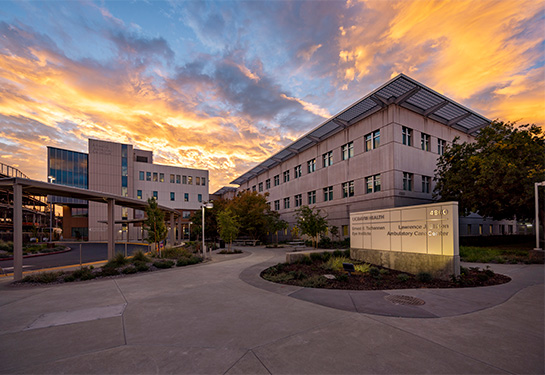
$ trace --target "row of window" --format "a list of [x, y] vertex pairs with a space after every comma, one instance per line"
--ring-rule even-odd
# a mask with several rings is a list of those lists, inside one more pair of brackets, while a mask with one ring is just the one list
[[[149, 172], [139, 171], [139, 180], [142, 181], [165, 182], [165, 173]], [[170, 183], [184, 184], [193, 185], [193, 176], [190, 176], [170, 174]], [[206, 185], [206, 177], [195, 177], [195, 185], [199, 185], [204, 186]]]
[[[402, 144], [409, 146], [413, 146], [413, 129], [402, 126]], [[432, 151], [431, 146], [431, 136], [425, 133], [421, 133], [421, 149], [425, 151]], [[438, 138], [437, 141], [437, 152], [439, 155], [443, 155], [445, 151], [446, 145], [446, 141], [442, 139]]]
[[[380, 143], [380, 130], [368, 134], [364, 137], [365, 141], [365, 152], [379, 147]], [[343, 161], [348, 159], [354, 157], [354, 142], [350, 142], [341, 146], [341, 158]], [[330, 167], [333, 163], [333, 151], [328, 151], [322, 155], [322, 168]], [[252, 185], [252, 191], [256, 191], [263, 192], [264, 188], [268, 190], [271, 186], [271, 180], [267, 178], [264, 185], [262, 181], [257, 185]], [[312, 159], [307, 161], [306, 169], [308, 174], [316, 171], [316, 166], [317, 162], [315, 157]], [[294, 167], [294, 178], [296, 179], [302, 176], [302, 165], [298, 165]], [[283, 179], [281, 180], [285, 183], [290, 181], [290, 170], [285, 170], [282, 175]], [[275, 175], [273, 178], [274, 187], [280, 185], [280, 175]]]
[[[412, 173], [407, 172], [403, 172], [403, 190], [408, 191], [414, 191], [414, 174]], [[430, 193], [431, 189], [431, 177], [422, 175], [421, 178], [421, 192], [426, 193]]]
[[[342, 184], [342, 190], [343, 198], [354, 196], [354, 181], [350, 181]], [[330, 186], [323, 188], [323, 201], [333, 201], [333, 186]], [[316, 190], [307, 192], [306, 197], [306, 201], [308, 205], [316, 204], [316, 198], [317, 194]], [[303, 205], [303, 194], [298, 194], [294, 196], [294, 201], [295, 207], [299, 207]], [[283, 198], [283, 209], [290, 209], [290, 197]], [[276, 211], [280, 210], [280, 200], [276, 200], [274, 203], [274, 208]]]
[[[498, 227], [498, 234], [503, 234], [501, 235], [509, 234], [513, 234], [513, 225], [508, 225], [500, 224], [496, 227]], [[479, 236], [484, 234], [483, 229], [483, 224], [478, 224], [478, 232]], [[472, 231], [472, 224], [467, 224], [467, 233], [468, 235], [473, 234]], [[494, 234], [494, 226], [493, 224], [489, 224], [489, 233], [487, 233], [491, 235]]]
[[[188, 202], [190, 201], [190, 197], [189, 193], [184, 193], [184, 197], [183, 200], [184, 202]], [[176, 201], [176, 196], [175, 192], [170, 192], [170, 201]], [[143, 199], [143, 195], [142, 190], [137, 190], [137, 199]], [[157, 201], [159, 199], [158, 192], [159, 191], [154, 191], [153, 190], [152, 195]], [[198, 202], [202, 202], [202, 194], [197, 194], [197, 200]]]

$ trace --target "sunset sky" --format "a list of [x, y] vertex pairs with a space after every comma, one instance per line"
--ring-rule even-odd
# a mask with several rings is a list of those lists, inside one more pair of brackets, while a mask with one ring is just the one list
[[19, 168], [30, 177], [46, 181], [46, 145], [86, 152], [88, 137], [132, 144], [141, 149], [154, 150], [156, 163], [209, 169], [211, 193], [227, 183], [401, 72], [491, 119], [545, 125], [545, 1], [523, 1], [348, 1], [169, 1], [21, 1], [0, 3], [0, 162]]

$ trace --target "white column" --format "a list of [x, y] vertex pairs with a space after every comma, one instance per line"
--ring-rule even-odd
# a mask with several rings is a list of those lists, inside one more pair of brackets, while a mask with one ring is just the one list
[[22, 215], [22, 186], [19, 184], [14, 184], [13, 189], [14, 194], [13, 211], [13, 229], [14, 263], [14, 280], [17, 281], [22, 279], [23, 269], [23, 239], [22, 228], [23, 224]]
[[108, 199], [107, 203], [108, 205], [107, 211], [108, 213], [108, 227], [107, 231], [108, 245], [108, 259], [112, 259], [115, 254], [115, 199]]

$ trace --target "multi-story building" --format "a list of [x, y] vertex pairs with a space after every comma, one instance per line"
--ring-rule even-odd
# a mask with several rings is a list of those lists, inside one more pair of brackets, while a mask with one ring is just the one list
[[[95, 191], [111, 193], [123, 196], [145, 200], [153, 196], [160, 205], [179, 210], [183, 218], [182, 222], [188, 223], [190, 214], [201, 207], [201, 203], [209, 200], [208, 188], [209, 184], [208, 170], [204, 170], [153, 164], [153, 152], [135, 149], [132, 145], [89, 139], [88, 154], [55, 148], [48, 146], [48, 176], [53, 177], [53, 183], [84, 188]], [[52, 202], [63, 205], [64, 238], [85, 237], [92, 241], [106, 240], [106, 225], [103, 221], [107, 215], [105, 206], [97, 203], [59, 197], [51, 197]], [[140, 223], [144, 217], [144, 212], [116, 206], [115, 211], [117, 240], [128, 239], [141, 240], [143, 236]]]
[[[343, 237], [349, 236], [349, 213], [361, 211], [431, 203], [434, 186], [434, 172], [438, 158], [455, 138], [459, 138], [461, 142], [474, 140], [473, 134], [491, 123], [486, 118], [402, 74], [401, 74], [312, 130], [279, 152], [236, 179], [231, 183], [239, 185], [239, 190], [251, 190], [267, 194], [272, 209], [276, 210], [293, 226], [295, 222], [295, 210], [302, 205], [320, 208], [327, 213], [330, 226], [338, 226]], [[461, 218], [460, 234], [475, 234], [479, 230], [484, 234], [502, 234], [502, 225], [510, 225], [510, 229], [516, 228], [516, 223], [485, 221], [479, 217], [478, 224], [472, 216], [466, 224]]]

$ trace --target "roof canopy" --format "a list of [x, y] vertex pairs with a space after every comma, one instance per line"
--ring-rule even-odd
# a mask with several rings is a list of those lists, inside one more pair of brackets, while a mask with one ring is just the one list
[[258, 165], [231, 182], [239, 185], [312, 146], [343, 130], [391, 104], [395, 104], [468, 134], [472, 134], [491, 123], [490, 120], [440, 94], [403, 74], [400, 74], [360, 100], [326, 121], [279, 152]]

